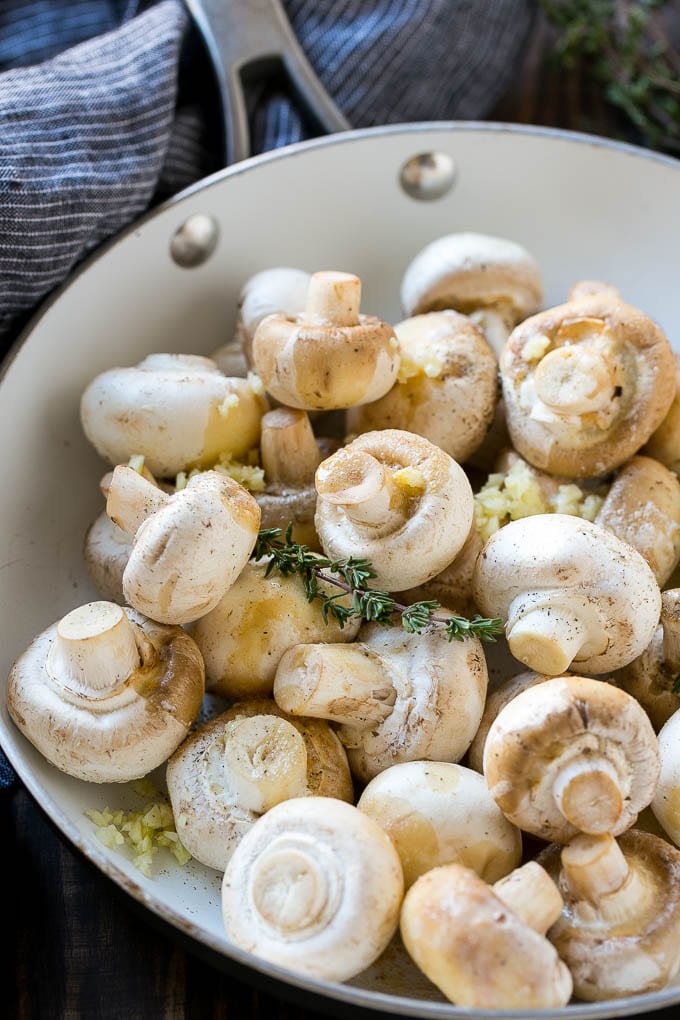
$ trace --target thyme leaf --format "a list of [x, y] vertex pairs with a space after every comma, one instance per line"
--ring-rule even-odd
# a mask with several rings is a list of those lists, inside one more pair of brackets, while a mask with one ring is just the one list
[[657, 13], [670, 4], [668, 0], [540, 0], [541, 7], [559, 32], [554, 54], [564, 70], [571, 71], [583, 69], [599, 83], [608, 102], [620, 110], [636, 128], [643, 142], [650, 146], [680, 153], [680, 56], [664, 37]]
[[[359, 619], [385, 626], [392, 625], [394, 614], [399, 614], [403, 629], [409, 633], [420, 633], [432, 624], [444, 626], [449, 641], [475, 636], [484, 641], [493, 642], [502, 630], [502, 621], [498, 619], [487, 619], [477, 615], [471, 620], [461, 616], [442, 617], [435, 614], [443, 607], [437, 600], [425, 600], [409, 605], [398, 604], [389, 593], [368, 587], [366, 583], [377, 576], [369, 560], [352, 557], [346, 560], [333, 560], [316, 554], [307, 546], [292, 541], [292, 524], [288, 524], [285, 534], [278, 528], [263, 529], [259, 533], [253, 553], [255, 559], [268, 559], [264, 576], [269, 576], [276, 571], [284, 577], [296, 575], [301, 577], [305, 593], [309, 602], [320, 600], [322, 617], [327, 624], [332, 618], [342, 629], [351, 619]], [[336, 594], [330, 595], [319, 585], [320, 580], [341, 590]], [[345, 596], [350, 596], [349, 605]]]

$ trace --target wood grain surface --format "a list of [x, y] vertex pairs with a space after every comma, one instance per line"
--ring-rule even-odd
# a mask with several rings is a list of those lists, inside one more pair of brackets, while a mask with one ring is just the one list
[[[320, 1020], [322, 1014], [278, 1001], [272, 996], [226, 976], [179, 946], [172, 937], [159, 933], [118, 889], [64, 843], [21, 786], [0, 796], [5, 853], [10, 865], [4, 875], [4, 931], [10, 945], [2, 954], [4, 996], [9, 996], [9, 1016], [22, 1020], [89, 1020], [93, 1018], [120, 1018], [130, 1020]], [[553, 36], [543, 17], [539, 16], [513, 87], [489, 119], [549, 125], [626, 138], [625, 124], [603, 101], [595, 88], [581, 77], [560, 72], [547, 60]], [[680, 4], [675, 4], [663, 14], [662, 24], [676, 46], [680, 46]], [[654, 1017], [678, 1020], [678, 1008], [655, 1013]]]

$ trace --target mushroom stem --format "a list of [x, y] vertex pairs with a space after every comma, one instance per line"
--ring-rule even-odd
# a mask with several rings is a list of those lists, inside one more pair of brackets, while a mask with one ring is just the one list
[[158, 511], [172, 498], [129, 466], [118, 465], [114, 470], [108, 490], [106, 511], [111, 520], [128, 534], [134, 537], [142, 523], [150, 516]]
[[51, 677], [67, 688], [82, 696], [92, 698], [105, 697], [141, 666], [141, 657], [134, 628], [121, 607], [109, 602], [100, 601], [87, 604], [71, 611], [58, 624], [55, 639], [49, 652], [46, 667]]
[[531, 861], [525, 865], [516, 869], [493, 885], [494, 893], [528, 926], [543, 936], [560, 916], [563, 908], [563, 900], [557, 887], [545, 870], [536, 861]]
[[266, 413], [262, 418], [260, 447], [262, 463], [267, 483], [295, 487], [300, 487], [312, 484], [315, 472], [322, 458], [306, 411], [282, 407]]
[[265, 715], [236, 719], [227, 725], [224, 755], [225, 765], [237, 805], [261, 814], [282, 801], [307, 794], [307, 754], [303, 737], [288, 720], [273, 716]]
[[611, 835], [590, 835], [582, 834], [575, 837], [568, 845], [563, 848], [561, 857], [563, 870], [569, 888], [574, 896], [579, 899], [585, 899], [597, 905], [601, 898], [620, 889], [629, 875], [629, 869], [626, 859], [617, 842]]
[[662, 593], [662, 601], [661, 622], [663, 630], [663, 654], [666, 665], [673, 674], [680, 672], [680, 589], [672, 589]]
[[343, 506], [348, 516], [357, 523], [376, 527], [388, 524], [394, 519], [402, 517], [391, 506], [397, 493], [390, 472], [371, 454], [344, 448], [322, 463], [316, 473], [315, 483], [318, 493], [330, 503]]
[[562, 607], [548, 608], [537, 607], [529, 610], [515, 622], [511, 622], [513, 605], [510, 605], [507, 635], [508, 645], [513, 656], [539, 673], [556, 676], [565, 671], [587, 641], [587, 632], [584, 624], [577, 614]]
[[355, 326], [359, 324], [359, 312], [361, 293], [361, 281], [356, 275], [334, 271], [320, 271], [312, 275], [308, 288], [305, 310], [305, 317], [308, 322], [341, 326]]
[[553, 795], [562, 815], [574, 826], [582, 832], [592, 835], [611, 832], [622, 813], [624, 799], [618, 774], [612, 764], [603, 755], [583, 754], [573, 758], [561, 769], [553, 785]]
[[570, 415], [580, 415], [601, 410], [610, 405], [613, 396], [615, 383], [611, 361], [604, 352], [583, 345], [569, 346], [565, 345], [552, 350], [541, 359], [536, 368], [534, 378], [536, 392], [541, 401], [555, 412]]
[[286, 713], [324, 719], [358, 728], [367, 728], [381, 722], [390, 715], [396, 699], [396, 692], [389, 675], [379, 657], [366, 645], [301, 644], [292, 648], [283, 656], [277, 671], [274, 687], [275, 700]]
[[513, 317], [510, 309], [502, 309], [488, 306], [476, 310], [469, 315], [470, 319], [481, 328], [489, 344], [497, 356], [499, 356], [513, 328]]
[[579, 835], [563, 849], [561, 857], [564, 876], [573, 895], [590, 903], [596, 910], [600, 918], [610, 926], [622, 924], [634, 916], [637, 920], [653, 908], [653, 898], [658, 895], [658, 885], [644, 867], [630, 865], [616, 840], [610, 835], [593, 836]]

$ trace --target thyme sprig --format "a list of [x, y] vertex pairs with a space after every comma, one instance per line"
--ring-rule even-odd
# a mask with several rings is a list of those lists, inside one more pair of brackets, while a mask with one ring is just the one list
[[[400, 614], [402, 628], [409, 633], [420, 633], [433, 623], [444, 627], [449, 641], [475, 636], [484, 641], [495, 641], [498, 634], [502, 632], [502, 621], [498, 619], [487, 619], [477, 615], [471, 620], [461, 616], [442, 617], [435, 614], [443, 607], [437, 600], [425, 600], [409, 605], [396, 602], [389, 593], [368, 587], [368, 582], [377, 576], [369, 560], [352, 557], [346, 560], [333, 560], [318, 555], [307, 546], [292, 541], [292, 524], [289, 524], [284, 536], [281, 528], [264, 529], [259, 533], [253, 554], [255, 559], [268, 558], [265, 576], [269, 576], [275, 571], [285, 577], [293, 575], [300, 575], [308, 601], [319, 600], [324, 621], [334, 620], [342, 628], [351, 619], [359, 619], [385, 626], [392, 624], [394, 614]], [[319, 581], [341, 589], [337, 594], [330, 595], [321, 587]], [[352, 596], [349, 604], [346, 595]]]
[[635, 126], [645, 144], [680, 153], [680, 57], [663, 34], [657, 12], [669, 5], [667, 0], [540, 0], [541, 5], [559, 33], [555, 53], [561, 65], [570, 72], [582, 66], [599, 82], [609, 103], [621, 110]]
[[671, 690], [674, 695], [680, 695], [680, 673], [674, 677], [672, 686]]

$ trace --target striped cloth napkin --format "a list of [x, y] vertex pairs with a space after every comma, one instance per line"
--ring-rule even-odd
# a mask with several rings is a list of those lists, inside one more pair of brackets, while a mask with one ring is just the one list
[[[207, 58], [180, 0], [2, 0], [0, 7], [0, 207], [0, 344], [7, 345], [37, 306], [71, 271], [82, 258], [153, 204], [219, 168], [221, 156], [211, 141], [220, 137], [217, 102]], [[283, 0], [290, 22], [323, 84], [354, 127], [430, 119], [480, 118], [487, 114], [506, 89], [520, 59], [535, 6], [531, 0]], [[310, 128], [280, 85], [267, 85], [254, 97], [253, 132], [256, 153], [307, 137]], [[11, 781], [11, 771], [0, 754], [0, 787]]]

